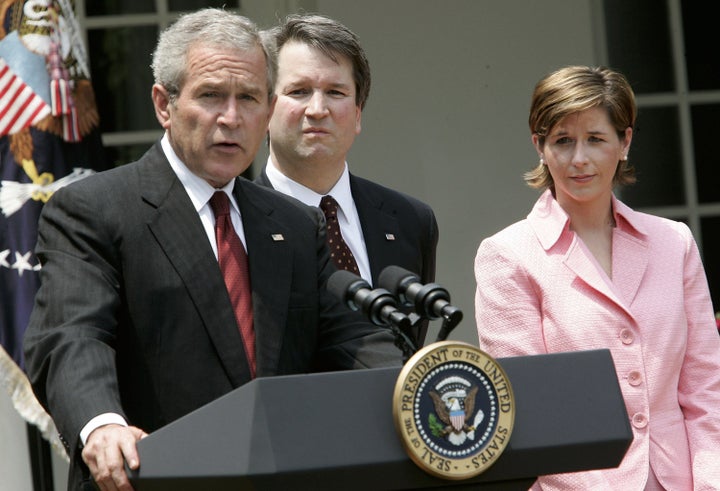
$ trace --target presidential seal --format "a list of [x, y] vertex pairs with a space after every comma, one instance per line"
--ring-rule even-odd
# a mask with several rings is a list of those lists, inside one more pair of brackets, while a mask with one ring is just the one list
[[467, 479], [481, 474], [497, 460], [509, 442], [514, 423], [515, 401], [510, 382], [502, 367], [490, 356], [478, 348], [464, 342], [445, 341], [434, 343], [420, 350], [411, 357], [401, 371], [394, 388], [393, 407], [394, 424], [406, 451], [414, 463], [433, 476], [453, 480]]

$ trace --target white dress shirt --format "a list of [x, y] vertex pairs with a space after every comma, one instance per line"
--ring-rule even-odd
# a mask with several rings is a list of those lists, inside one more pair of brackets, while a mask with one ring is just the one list
[[[372, 285], [372, 280], [367, 250], [357, 210], [351, 193], [348, 167], [346, 162], [343, 173], [333, 187], [327, 194], [332, 196], [339, 203], [338, 221], [343, 238], [353, 254], [357, 262], [361, 277]], [[280, 172], [269, 157], [267, 162], [266, 171], [269, 180], [273, 188], [310, 206], [319, 207], [320, 201], [324, 195], [317, 193], [311, 189], [291, 179]]]
[[222, 190], [228, 195], [231, 204], [230, 213], [233, 226], [248, 254], [246, 242], [240, 212], [232, 192], [234, 187], [235, 180], [231, 180], [227, 185], [220, 189], [215, 189], [206, 181], [190, 171], [174, 152], [166, 134], [161, 141], [162, 148], [173, 170], [184, 187], [201, 219], [203, 226], [217, 258], [217, 247], [215, 235], [215, 218], [209, 203], [210, 199], [215, 191]]

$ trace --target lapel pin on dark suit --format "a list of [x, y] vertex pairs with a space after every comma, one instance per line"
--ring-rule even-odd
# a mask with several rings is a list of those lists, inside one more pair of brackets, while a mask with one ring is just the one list
[[272, 240], [277, 242], [280, 241], [284, 241], [284, 236], [281, 234], [271, 234], [271, 236]]
[[395, 239], [395, 238], [394, 234], [390, 233], [386, 233], [385, 236], [386, 240], [389, 241], [394, 241]]

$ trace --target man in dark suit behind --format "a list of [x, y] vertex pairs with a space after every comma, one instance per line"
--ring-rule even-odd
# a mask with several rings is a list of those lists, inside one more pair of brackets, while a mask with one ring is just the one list
[[[433, 211], [429, 206], [414, 198], [349, 173], [346, 156], [361, 128], [361, 115], [370, 91], [370, 70], [368, 61], [356, 35], [341, 23], [320, 15], [291, 15], [280, 25], [268, 31], [278, 50], [278, 74], [275, 90], [278, 99], [269, 126], [269, 156], [267, 164], [255, 182], [271, 187], [313, 206], [319, 206], [324, 195], [331, 195], [339, 204], [338, 219], [343, 236], [357, 262], [360, 276], [376, 287], [379, 274], [387, 265], [397, 265], [415, 273], [426, 283], [434, 281], [438, 229]], [[427, 327], [426, 321], [420, 326], [417, 343], [422, 347]]]
[[[324, 222], [320, 211], [238, 177], [250, 164], [263, 139], [274, 104], [275, 59], [252, 22], [219, 9], [206, 9], [182, 17], [162, 34], [153, 57], [154, 84], [151, 92], [156, 114], [166, 134], [138, 161], [94, 176], [58, 191], [46, 205], [40, 223], [37, 253], [42, 263], [42, 284], [25, 338], [27, 370], [36, 394], [55, 421], [72, 461], [68, 489], [93, 488], [93, 481], [104, 490], [131, 490], [123, 465], [139, 468], [136, 441], [157, 429], [257, 377], [328, 370], [400, 365], [402, 357], [387, 331], [370, 324], [326, 293], [325, 284], [334, 270], [325, 241]], [[255, 349], [246, 354], [244, 329], [248, 321], [236, 315], [218, 262], [214, 212], [208, 201], [214, 194], [230, 203], [231, 220], [248, 256]]]

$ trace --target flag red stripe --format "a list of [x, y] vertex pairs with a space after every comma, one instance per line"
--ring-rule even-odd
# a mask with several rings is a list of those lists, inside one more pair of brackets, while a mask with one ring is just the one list
[[44, 101], [31, 90], [20, 78], [13, 74], [6, 63], [0, 60], [0, 102], [0, 135], [12, 134], [36, 122], [43, 114], [47, 107]]
[[[10, 115], [9, 122], [6, 122], [4, 126], [0, 128], [0, 134], [6, 134], [10, 130], [12, 130], [17, 120], [21, 117], [23, 112], [29, 105], [32, 101], [32, 97], [28, 97], [24, 99], [20, 99], [18, 96], [24, 91], [24, 87], [20, 86], [12, 98], [16, 101], [10, 105], [12, 112]], [[19, 102], [22, 105], [18, 105]]]
[[0, 74], [0, 98], [4, 97], [5, 95], [11, 88], [17, 79], [17, 77], [11, 73], [8, 73], [9, 70], [6, 64]]

